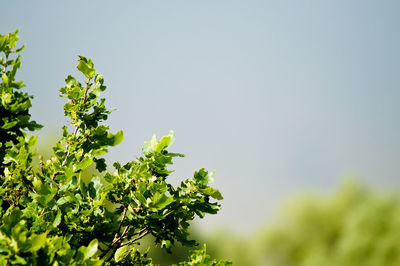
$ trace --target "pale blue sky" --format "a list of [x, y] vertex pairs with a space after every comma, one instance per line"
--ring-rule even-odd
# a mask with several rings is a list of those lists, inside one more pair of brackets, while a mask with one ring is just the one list
[[150, 138], [153, 133], [166, 134], [173, 128], [178, 139], [171, 150], [187, 154], [186, 158], [177, 160], [174, 182], [192, 174], [197, 169], [203, 167], [216, 171], [215, 183], [225, 197], [221, 214], [201, 220], [203, 226], [223, 226], [245, 231], [261, 224], [282, 201], [294, 192], [304, 190], [326, 191], [338, 185], [347, 176], [358, 176], [367, 183], [380, 187], [399, 187], [400, 159], [400, 1], [63, 1], [2, 1], [1, 5], [0, 32], [4, 34], [19, 28], [21, 40], [27, 47], [23, 54], [23, 67], [19, 74], [35, 97], [32, 110], [33, 118], [46, 126], [39, 135], [44, 139], [65, 122], [62, 109], [63, 99], [58, 97], [58, 90], [69, 73], [77, 74], [75, 70], [78, 53], [92, 58], [98, 71], [104, 75], [108, 88], [106, 94], [108, 106], [118, 108], [110, 117], [109, 123], [114, 131], [123, 129], [125, 138], [121, 145], [112, 149], [108, 158], [125, 162], [138, 155], [143, 141]]

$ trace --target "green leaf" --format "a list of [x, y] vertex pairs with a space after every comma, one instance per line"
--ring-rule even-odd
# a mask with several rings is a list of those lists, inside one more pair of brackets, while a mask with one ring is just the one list
[[123, 131], [121, 130], [119, 131], [113, 135], [113, 143], [110, 145], [115, 146], [121, 143], [124, 137], [123, 135]]
[[93, 65], [91, 66], [87, 59], [81, 56], [78, 62], [77, 69], [82, 73], [88, 78], [92, 78], [95, 72], [95, 70], [93, 67]]
[[3, 50], [8, 38], [7, 37], [9, 36], [5, 35], [1, 35], [0, 33], [0, 51], [4, 51]]
[[145, 197], [138, 191], [137, 191], [135, 192], [134, 193], [135, 197], [136, 197], [141, 205], [146, 205], [147, 201]]
[[[114, 255], [115, 262], [120, 262], [130, 251], [129, 245], [126, 245], [118, 249], [117, 250]], [[135, 249], [136, 248], [131, 248], [134, 250], [132, 250], [134, 253]]]
[[99, 148], [101, 149], [94, 150], [92, 153], [93, 156], [99, 156], [103, 155], [107, 153], [107, 149], [103, 148]]
[[83, 160], [74, 166], [74, 171], [79, 171], [77, 170], [85, 169], [93, 163], [93, 159], [88, 157], [85, 157]]
[[201, 192], [214, 198], [214, 199], [221, 200], [223, 199], [223, 197], [221, 193], [219, 192], [220, 191], [211, 187], [208, 187], [204, 189], [200, 189]]
[[[26, 265], [27, 263], [25, 259], [17, 255], [15, 255], [14, 260], [13, 258], [12, 264], [19, 265]], [[6, 263], [5, 265], [7, 265]]]
[[39, 250], [40, 248], [44, 247], [46, 243], [47, 233], [48, 232], [37, 235], [34, 235], [29, 239], [31, 243], [31, 246], [29, 250], [31, 252], [35, 252]]
[[3, 83], [8, 85], [9, 81], [9, 80], [8, 76], [4, 73], [2, 75], [2, 79]]
[[1, 98], [3, 105], [7, 105], [11, 103], [13, 98], [13, 94], [11, 93], [2, 93]]
[[212, 183], [214, 179], [213, 178], [214, 172], [209, 172], [207, 171], [203, 168], [200, 169], [200, 170], [194, 173], [194, 180], [199, 183], [199, 184], [203, 186], [207, 186], [208, 184]]
[[61, 218], [62, 214], [60, 209], [58, 209], [57, 214], [53, 222], [53, 226], [56, 227], [60, 224], [61, 220]]
[[67, 87], [74, 87], [72, 86], [76, 85], [77, 82], [75, 78], [70, 75], [68, 75], [68, 76], [65, 80]]
[[84, 254], [85, 258], [89, 258], [93, 256], [97, 251], [98, 247], [98, 241], [99, 240], [95, 239], [91, 241], [88, 246]]
[[89, 182], [88, 186], [89, 194], [91, 198], [96, 200], [100, 199], [100, 189], [102, 188], [102, 184], [100, 178], [101, 177], [96, 176], [92, 178], [91, 182]]
[[170, 197], [166, 196], [165, 194], [161, 194], [157, 192], [156, 192], [153, 198], [153, 207], [159, 210], [163, 209], [164, 208], [173, 202], [174, 200], [172, 196]]
[[167, 249], [167, 251], [171, 251], [170, 250], [172, 246], [172, 244], [170, 240], [162, 240], [161, 245], [161, 247]]
[[17, 53], [23, 51], [25, 49], [25, 45], [21, 46], [23, 47], [17, 48], [15, 52]]
[[104, 158], [100, 158], [100, 159], [95, 158], [93, 159], [96, 164], [96, 169], [100, 172], [102, 172], [106, 170], [107, 166], [105, 162], [105, 159]]
[[161, 152], [162, 150], [168, 148], [175, 140], [174, 133], [171, 129], [168, 136], [165, 136], [161, 138], [160, 142], [159, 142], [154, 150], [156, 152]]
[[102, 83], [103, 82], [102, 78], [99, 80], [97, 80], [98, 79], [99, 79], [97, 76], [96, 80], [96, 81], [94, 85], [93, 84], [92, 93], [98, 97], [100, 96], [100, 93], [106, 89], [106, 86], [103, 86]]
[[154, 152], [160, 152], [164, 149], [168, 148], [174, 141], [175, 139], [174, 134], [175, 133], [171, 130], [168, 135], [161, 138], [160, 142], [158, 142], [155, 134], [153, 135], [151, 140], [147, 141], [144, 142], [143, 148], [143, 152], [146, 156], [147, 155]]
[[5, 129], [9, 129], [13, 127], [18, 124], [18, 121], [15, 121], [11, 122], [7, 122], [0, 128]]
[[28, 144], [30, 148], [34, 147], [37, 143], [37, 141], [38, 137], [36, 136], [31, 136], [28, 140]]
[[77, 259], [83, 261], [94, 256], [98, 249], [98, 241], [97, 239], [93, 239], [89, 244], [87, 247], [83, 246], [81, 246], [78, 250], [78, 254]]
[[154, 152], [157, 146], [157, 139], [155, 133], [152, 137], [152, 139], [148, 141], [145, 141], [143, 147], [143, 153], [146, 155], [151, 153]]
[[117, 178], [113, 175], [112, 175], [108, 172], [106, 172], [105, 176], [104, 174], [104, 178], [108, 183], [112, 184], [116, 182], [117, 180]]

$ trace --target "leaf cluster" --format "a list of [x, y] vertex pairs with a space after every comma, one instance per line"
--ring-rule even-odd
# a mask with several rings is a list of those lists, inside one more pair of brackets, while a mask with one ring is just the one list
[[203, 248], [198, 250], [194, 250], [190, 252], [190, 261], [186, 262], [182, 262], [178, 264], [181, 266], [186, 266], [205, 265], [232, 265], [232, 263], [230, 262], [225, 261], [221, 260], [213, 260], [206, 252], [206, 245], [203, 245]]
[[[113, 134], [105, 123], [111, 111], [106, 106], [101, 94], [105, 90], [104, 77], [95, 70], [92, 60], [79, 55], [77, 69], [85, 76], [82, 82], [70, 75], [66, 78], [64, 87], [60, 89], [61, 97], [65, 98], [64, 112], [71, 122], [62, 128], [62, 136], [53, 147], [54, 154], [47, 162], [40, 156], [40, 165], [36, 171], [32, 164], [37, 137], [27, 135], [26, 131], [40, 128], [29, 116], [30, 96], [17, 90], [23, 87], [23, 83], [14, 81], [16, 71], [21, 65], [19, 54], [15, 60], [10, 60], [10, 54], [16, 54], [23, 49], [14, 49], [18, 37], [16, 32], [0, 36], [0, 50], [5, 56], [0, 59], [3, 68], [1, 88], [0, 157], [0, 220], [0, 261], [13, 264], [46, 265], [148, 265], [152, 263], [146, 252], [140, 252], [136, 247], [145, 236], [152, 235], [156, 244], [169, 251], [176, 241], [186, 245], [195, 245], [196, 241], [189, 239], [188, 224], [197, 216], [202, 218], [207, 214], [216, 214], [221, 206], [216, 200], [222, 200], [222, 194], [216, 189], [211, 187], [213, 173], [202, 169], [176, 187], [166, 181], [172, 171], [168, 169], [175, 157], [183, 157], [182, 153], [169, 153], [168, 149], [174, 140], [173, 132], [159, 140], [155, 136], [144, 144], [143, 156], [123, 165], [117, 162], [113, 164], [115, 171], [109, 173], [106, 160], [102, 156], [107, 153], [109, 148], [118, 144], [123, 140], [122, 130]], [[83, 173], [94, 166], [98, 172], [90, 176], [89, 180], [83, 179]], [[192, 256], [206, 261], [205, 249]]]
[[25, 86], [23, 81], [15, 81], [17, 71], [21, 66], [21, 57], [17, 54], [24, 49], [24, 46], [15, 49], [18, 39], [18, 29], [14, 32], [7, 35], [0, 35], [0, 53], [4, 53], [4, 57], [0, 57], [0, 73], [1, 77], [0, 90], [0, 137], [1, 141], [0, 146], [0, 163], [0, 174], [3, 174], [7, 162], [3, 162], [6, 155], [6, 151], [11, 147], [6, 145], [7, 142], [15, 145], [19, 142], [18, 137], [22, 137], [24, 129], [32, 131], [42, 127], [34, 121], [30, 120], [29, 108], [31, 107], [31, 96], [20, 90]]

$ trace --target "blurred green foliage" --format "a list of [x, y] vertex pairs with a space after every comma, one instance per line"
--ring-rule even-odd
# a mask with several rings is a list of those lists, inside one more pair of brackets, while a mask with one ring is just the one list
[[274, 221], [245, 238], [241, 238], [232, 233], [220, 231], [203, 241], [207, 243], [211, 255], [217, 258], [225, 258], [233, 261], [235, 265], [290, 266], [331, 266], [335, 265], [352, 266], [356, 265], [369, 266], [400, 265], [400, 201], [397, 194], [380, 192], [363, 187], [360, 183], [352, 181], [346, 183], [331, 195], [306, 195], [294, 197], [281, 209], [279, 214]]
[[309, 196], [295, 199], [288, 207], [275, 225], [260, 234], [254, 246], [255, 265], [302, 265], [306, 266], [325, 265], [400, 265], [400, 203], [397, 195], [380, 193], [369, 190], [354, 182], [346, 184], [331, 197]]

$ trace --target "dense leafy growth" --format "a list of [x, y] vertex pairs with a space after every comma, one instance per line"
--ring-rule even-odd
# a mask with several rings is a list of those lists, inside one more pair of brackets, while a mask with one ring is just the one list
[[[47, 162], [40, 156], [40, 165], [36, 171], [32, 164], [37, 136], [27, 136], [26, 130], [34, 130], [42, 127], [29, 119], [30, 95], [21, 91], [24, 82], [15, 82], [16, 71], [22, 65], [18, 54], [23, 48], [15, 49], [18, 37], [16, 32], [0, 36], [0, 53], [5, 54], [0, 59], [2, 78], [0, 94], [1, 99], [0, 144], [0, 220], [0, 265], [15, 264], [44, 265], [152, 265], [151, 259], [145, 253], [135, 248], [146, 235], [153, 235], [156, 244], [169, 251], [175, 242], [187, 245], [195, 245], [195, 241], [188, 238], [189, 222], [197, 216], [203, 217], [207, 214], [216, 214], [220, 208], [219, 204], [211, 199], [221, 200], [222, 196], [219, 191], [209, 186], [213, 173], [201, 169], [176, 188], [166, 181], [172, 171], [167, 168], [175, 157], [182, 157], [182, 154], [167, 152], [174, 139], [173, 131], [159, 140], [155, 136], [144, 144], [142, 157], [123, 165], [114, 162], [115, 173], [108, 172], [106, 161], [101, 156], [107, 153], [109, 147], [121, 143], [123, 136], [122, 131], [112, 133], [104, 123], [110, 113], [100, 95], [106, 89], [103, 76], [96, 71], [92, 60], [79, 56], [77, 68], [84, 76], [84, 83], [71, 76], [66, 77], [66, 86], [60, 89], [61, 95], [68, 101], [64, 106], [65, 116], [71, 120], [70, 125], [63, 127], [62, 137], [53, 148], [54, 154]], [[181, 265], [224, 265], [228, 263], [210, 260], [204, 249], [193, 252], [189, 261]], [[94, 164], [98, 172], [87, 181], [82, 178], [82, 173]]]
[[340, 190], [334, 196], [325, 199], [314, 196], [296, 200], [290, 207], [284, 217], [280, 221], [278, 226], [271, 228], [264, 233], [257, 244], [261, 260], [264, 265], [336, 265], [400, 265], [400, 237], [399, 233], [400, 219], [400, 202], [398, 197], [393, 195], [374, 193], [354, 183], [349, 183]]
[[19, 142], [18, 138], [24, 137], [23, 131], [28, 130], [32, 131], [42, 127], [35, 122], [30, 120], [29, 108], [31, 107], [31, 97], [26, 92], [22, 92], [20, 89], [24, 87], [23, 81], [15, 82], [15, 76], [18, 70], [21, 66], [21, 59], [19, 55], [15, 58], [11, 58], [12, 56], [17, 54], [25, 48], [23, 47], [14, 50], [14, 48], [18, 39], [16, 30], [16, 32], [0, 37], [0, 52], [4, 53], [4, 57], [0, 57], [1, 89], [1, 98], [0, 113], [1, 117], [0, 124], [0, 140], [1, 138], [0, 149], [0, 175], [4, 174], [4, 169], [11, 163], [8, 161], [4, 161], [7, 149], [9, 150], [10, 145], [17, 145]]

